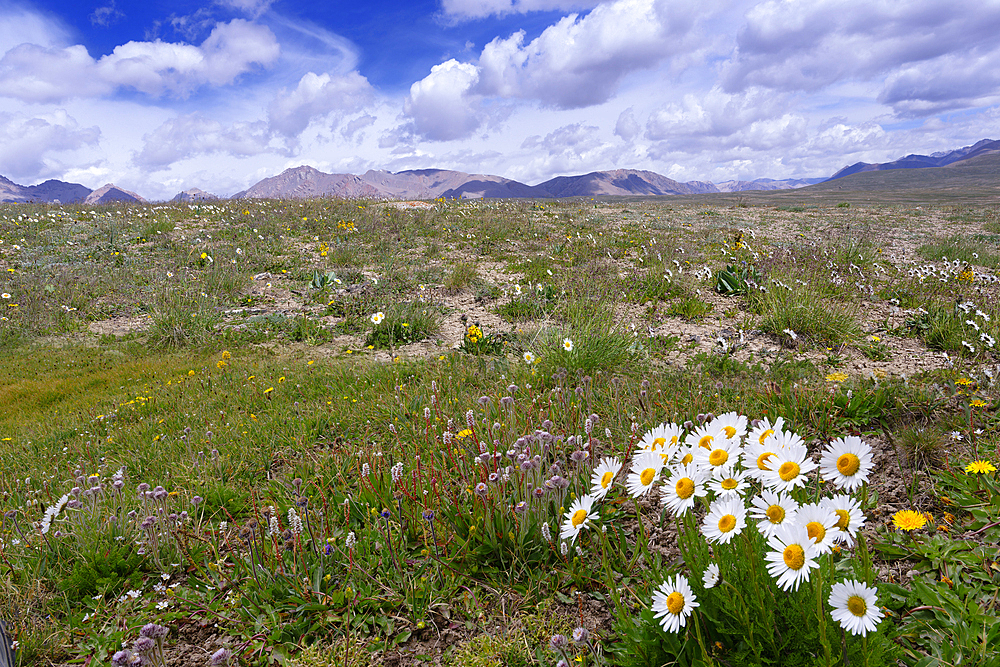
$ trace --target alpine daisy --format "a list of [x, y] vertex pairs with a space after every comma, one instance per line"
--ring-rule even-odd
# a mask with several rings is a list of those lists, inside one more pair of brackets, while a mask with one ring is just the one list
[[699, 604], [686, 578], [678, 574], [674, 580], [667, 578], [653, 594], [651, 609], [665, 631], [677, 632], [686, 625], [687, 618]]

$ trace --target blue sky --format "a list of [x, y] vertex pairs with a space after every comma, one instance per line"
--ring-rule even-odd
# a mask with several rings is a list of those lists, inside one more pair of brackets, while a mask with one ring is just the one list
[[96, 188], [110, 181], [156, 200], [194, 186], [226, 196], [287, 168], [307, 164], [331, 173], [435, 167], [500, 175], [534, 184], [555, 176], [616, 168], [648, 169], [682, 181], [828, 176], [846, 164], [954, 149], [1000, 133], [1000, 0], [453, 0], [292, 2], [284, 0], [0, 1], [0, 174], [25, 185], [56, 178]]

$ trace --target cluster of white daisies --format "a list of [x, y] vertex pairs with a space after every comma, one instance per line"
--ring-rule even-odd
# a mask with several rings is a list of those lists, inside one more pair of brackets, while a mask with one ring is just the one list
[[[769, 573], [783, 590], [796, 590], [818, 565], [817, 558], [831, 551], [837, 543], [852, 545], [865, 520], [860, 503], [849, 494], [867, 483], [872, 466], [872, 449], [858, 437], [850, 436], [830, 442], [823, 451], [818, 465], [812, 460], [800, 435], [783, 429], [783, 419], [748, 422], [747, 417], [733, 412], [706, 420], [701, 426], [664, 424], [650, 430], [637, 445], [623, 485], [630, 496], [639, 499], [659, 484], [661, 504], [672, 514], [679, 517], [691, 510], [700, 497], [709, 505], [700, 527], [705, 539], [714, 544], [727, 544], [746, 529], [748, 519], [756, 522], [756, 527], [767, 541], [769, 550], [765, 557]], [[833, 585], [829, 600], [833, 618], [851, 633], [865, 635], [876, 628], [880, 614], [875, 590], [858, 581], [849, 581]], [[592, 492], [575, 500], [564, 516], [560, 537], [571, 542], [597, 518], [596, 506], [612, 489], [624, 467], [619, 458], [603, 458], [592, 472]], [[652, 609], [666, 631], [678, 632], [698, 603], [686, 578], [681, 574], [665, 581], [653, 595]], [[792, 495], [795, 489], [804, 486], [817, 467], [821, 478], [839, 491], [819, 502], [799, 504]], [[710, 588], [719, 581], [719, 568], [713, 562], [704, 575], [705, 587]], [[759, 495], [748, 497], [758, 487]]]

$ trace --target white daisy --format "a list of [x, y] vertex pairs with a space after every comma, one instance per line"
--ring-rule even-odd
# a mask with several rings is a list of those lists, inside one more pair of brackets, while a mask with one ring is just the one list
[[665, 463], [680, 447], [683, 430], [680, 426], [673, 423], [664, 423], [648, 431], [639, 442], [638, 447], [644, 450], [657, 452], [664, 456]]
[[560, 531], [560, 539], [564, 540], [568, 539], [572, 543], [583, 529], [589, 527], [595, 500], [591, 495], [584, 495], [574, 501], [564, 516], [565, 518]]
[[727, 439], [741, 442], [743, 438], [747, 433], [748, 425], [747, 417], [736, 412], [729, 412], [717, 417], [708, 424], [709, 428], [714, 428], [724, 432]]
[[672, 459], [669, 463], [672, 465], [689, 465], [694, 463], [694, 452], [698, 448], [683, 444], [674, 452]]
[[820, 567], [815, 559], [819, 555], [813, 540], [809, 538], [806, 528], [800, 525], [783, 526], [772, 536], [768, 539], [768, 545], [772, 550], [764, 556], [768, 562], [767, 567], [770, 575], [776, 579], [779, 587], [786, 591], [793, 589], [797, 591], [800, 583], [809, 580], [810, 570]]
[[829, 509], [818, 503], [801, 504], [796, 519], [796, 523], [805, 527], [810, 538], [815, 542], [819, 554], [829, 553], [832, 549], [838, 532], [837, 528], [838, 516], [833, 510]]
[[684, 444], [696, 448], [701, 448], [710, 451], [715, 447], [716, 441], [726, 441], [725, 433], [719, 429], [710, 429], [707, 425], [703, 425], [687, 435], [684, 440]]
[[712, 473], [712, 477], [708, 484], [708, 488], [716, 494], [716, 497], [729, 496], [735, 496], [742, 497], [743, 492], [750, 486], [745, 480], [746, 472], [737, 470], [732, 465], [728, 464], [713, 469]]
[[661, 496], [661, 503], [676, 516], [681, 516], [694, 506], [696, 498], [707, 495], [705, 484], [708, 475], [694, 464], [676, 466], [670, 469], [670, 476], [667, 480]]
[[567, 352], [572, 352], [574, 348], [574, 345], [572, 340], [568, 338], [564, 338], [562, 342], [563, 349]]
[[780, 527], [795, 524], [799, 505], [795, 500], [785, 493], [777, 493], [768, 489], [763, 489], [761, 495], [752, 499], [752, 506], [749, 511], [752, 517], [758, 521], [757, 528], [765, 538], [769, 538], [775, 534]]
[[655, 452], [639, 451], [633, 458], [629, 475], [626, 482], [627, 491], [633, 498], [637, 498], [648, 493], [664, 468], [663, 458]]
[[707, 566], [703, 576], [703, 584], [706, 589], [712, 588], [718, 584], [720, 577], [720, 569], [717, 563], [712, 562]]
[[791, 431], [782, 430], [775, 432], [774, 439], [774, 444], [778, 449], [796, 456], [800, 455], [804, 457], [808, 455], [808, 451], [804, 441], [799, 435]]
[[873, 466], [871, 447], [856, 436], [849, 436], [830, 442], [821, 455], [820, 468], [820, 473], [823, 479], [834, 484], [839, 489], [853, 491], [868, 481], [868, 475]]
[[529, 351], [523, 353], [523, 358], [526, 363], [530, 365], [535, 362], [535, 355]]
[[741, 498], [737, 497], [717, 499], [711, 505], [703, 521], [702, 532], [709, 542], [727, 544], [736, 535], [740, 534], [746, 525], [746, 512]]
[[768, 470], [767, 461], [776, 454], [779, 449], [776, 445], [772, 431], [771, 435], [766, 438], [764, 443], [759, 442], [753, 438], [749, 438], [743, 448], [742, 457], [745, 466], [748, 468], [747, 473], [751, 478], [762, 481]]
[[611, 457], [605, 457], [600, 462], [592, 474], [591, 481], [591, 495], [597, 500], [602, 499], [611, 489], [614, 479], [620, 471], [622, 467], [622, 463], [619, 459]]
[[770, 423], [768, 419], [757, 420], [747, 436], [747, 442], [762, 445], [769, 439], [782, 429], [784, 422], [783, 417], [778, 417], [774, 423]]
[[867, 587], [861, 582], [853, 580], [837, 583], [832, 586], [828, 602], [834, 609], [831, 613], [832, 618], [838, 622], [844, 630], [848, 631], [855, 635], [866, 636], [868, 632], [874, 632], [881, 618], [876, 589]]
[[807, 458], [807, 454], [803, 446], [802, 451], [796, 448], [784, 449], [767, 459], [766, 464], [768, 468], [762, 479], [763, 484], [777, 491], [788, 491], [805, 484], [807, 475], [818, 467], [812, 460]]
[[665, 631], [677, 632], [686, 625], [687, 618], [699, 604], [686, 578], [678, 574], [674, 580], [667, 578], [653, 594], [651, 609]]
[[385, 316], [383, 312], [379, 311], [372, 315], [370, 319], [373, 324], [377, 326], [382, 322]]
[[859, 501], [847, 494], [837, 494], [820, 502], [836, 514], [838, 520], [835, 526], [837, 530], [834, 537], [835, 541], [847, 544], [849, 546], [853, 545], [858, 532], [863, 526], [865, 522], [865, 517]]
[[727, 439], [723, 437], [714, 437], [709, 449], [700, 446], [694, 450], [694, 462], [706, 470], [728, 465], [733, 466], [739, 462], [740, 449], [738, 441]]

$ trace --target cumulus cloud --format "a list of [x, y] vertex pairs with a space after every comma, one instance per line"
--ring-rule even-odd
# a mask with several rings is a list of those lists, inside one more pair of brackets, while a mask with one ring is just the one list
[[614, 133], [617, 136], [628, 142], [633, 140], [640, 132], [641, 128], [634, 115], [633, 108], [629, 107], [620, 114], [617, 120]]
[[913, 63], [894, 72], [888, 76], [878, 97], [879, 102], [892, 106], [897, 113], [909, 116], [923, 116], [959, 108], [983, 106], [1000, 102], [1000, 48], [989, 50], [981, 50], [972, 53], [950, 54], [928, 61]]
[[428, 76], [412, 85], [403, 109], [412, 120], [416, 132], [429, 140], [450, 140], [466, 137], [478, 128], [484, 118], [476, 96], [468, 94], [479, 80], [479, 69], [474, 65], [451, 59], [443, 63], [433, 66]]
[[646, 138], [655, 141], [667, 141], [673, 151], [693, 152], [718, 147], [720, 143], [753, 142], [758, 145], [766, 141], [765, 137], [771, 134], [770, 145], [789, 145], [801, 139], [804, 123], [783, 112], [786, 103], [782, 96], [760, 88], [734, 95], [715, 88], [701, 95], [687, 94], [681, 101], [665, 105], [654, 111], [647, 121]]
[[445, 14], [453, 17], [471, 19], [497, 15], [559, 10], [566, 11], [589, 9], [599, 4], [603, 0], [443, 0], [442, 7]]
[[282, 90], [271, 104], [268, 111], [269, 124], [272, 130], [288, 137], [296, 136], [304, 130], [314, 118], [332, 113], [341, 114], [358, 111], [370, 103], [374, 95], [374, 91], [366, 78], [355, 71], [344, 75], [318, 74], [310, 72], [303, 76], [294, 90], [290, 92]]
[[51, 154], [75, 150], [97, 144], [101, 134], [98, 127], [81, 127], [77, 121], [61, 109], [46, 114], [35, 115], [0, 113], [0, 162], [4, 167], [5, 175], [16, 179], [23, 178], [33, 180], [41, 176], [49, 175], [56, 166]]
[[573, 13], [549, 27], [537, 38], [527, 43], [523, 30], [506, 38], [497, 38], [486, 45], [479, 59], [481, 78], [478, 90], [481, 94], [534, 99], [558, 108], [577, 108], [604, 102], [612, 95], [622, 78], [630, 72], [655, 66], [669, 56], [686, 48], [697, 18], [705, 5], [688, 2], [666, 2], [662, 0], [616, 0], [599, 6], [584, 17]]
[[471, 136], [488, 116], [482, 109], [489, 101], [521, 99], [540, 102], [545, 105], [562, 109], [582, 108], [608, 101], [628, 73], [656, 66], [671, 55], [683, 51], [694, 40], [695, 26], [700, 16], [710, 12], [695, 1], [671, 2], [664, 0], [615, 0], [598, 6], [587, 15], [570, 14], [546, 29], [535, 39], [528, 41], [524, 30], [503, 38], [497, 37], [485, 46], [476, 63], [463, 63], [453, 59], [434, 67], [429, 75], [412, 86], [404, 111], [412, 118], [416, 133], [428, 139], [457, 139]]
[[154, 169], [163, 168], [175, 162], [196, 156], [216, 153], [239, 157], [246, 157], [268, 152], [283, 154], [283, 150], [271, 146], [271, 136], [264, 121], [234, 123], [228, 126], [198, 113], [192, 113], [170, 119], [143, 137], [143, 149], [133, 156], [133, 162], [141, 167]]
[[[891, 83], [884, 96], [889, 101], [902, 101], [907, 97], [903, 83], [908, 70], [943, 69], [946, 64], [955, 67], [954, 73], [978, 64], [985, 53], [991, 54], [988, 59], [995, 66], [996, 35], [1000, 33], [1000, 3], [971, 0], [917, 0], [859, 3], [854, 0], [817, 0], [810, 2], [791, 0], [767, 0], [756, 5], [746, 14], [746, 23], [738, 34], [736, 51], [723, 70], [723, 85], [727, 91], [737, 91], [756, 85], [787, 91], [797, 90], [814, 91], [838, 81], [879, 79], [887, 75], [901, 85], [893, 89]], [[936, 93], [928, 93], [928, 86], [918, 86], [916, 93], [955, 97], [968, 97], [963, 90], [938, 85]], [[988, 87], [996, 91], [996, 78], [989, 77]]]
[[375, 116], [366, 113], [358, 117], [349, 120], [343, 123], [341, 130], [341, 136], [348, 140], [355, 139], [356, 136], [359, 142], [364, 136], [362, 132], [364, 129], [374, 124], [377, 120]]
[[236, 19], [228, 23], [218, 25], [200, 46], [159, 41], [127, 43], [116, 47], [112, 53], [95, 61], [81, 44], [58, 48], [25, 43], [8, 50], [0, 61], [0, 94], [30, 102], [56, 102], [67, 98], [106, 95], [119, 88], [130, 88], [154, 97], [168, 95], [184, 97], [204, 85], [220, 86], [232, 83], [241, 75], [257, 67], [273, 65], [279, 55], [279, 47], [273, 33], [266, 27]]

